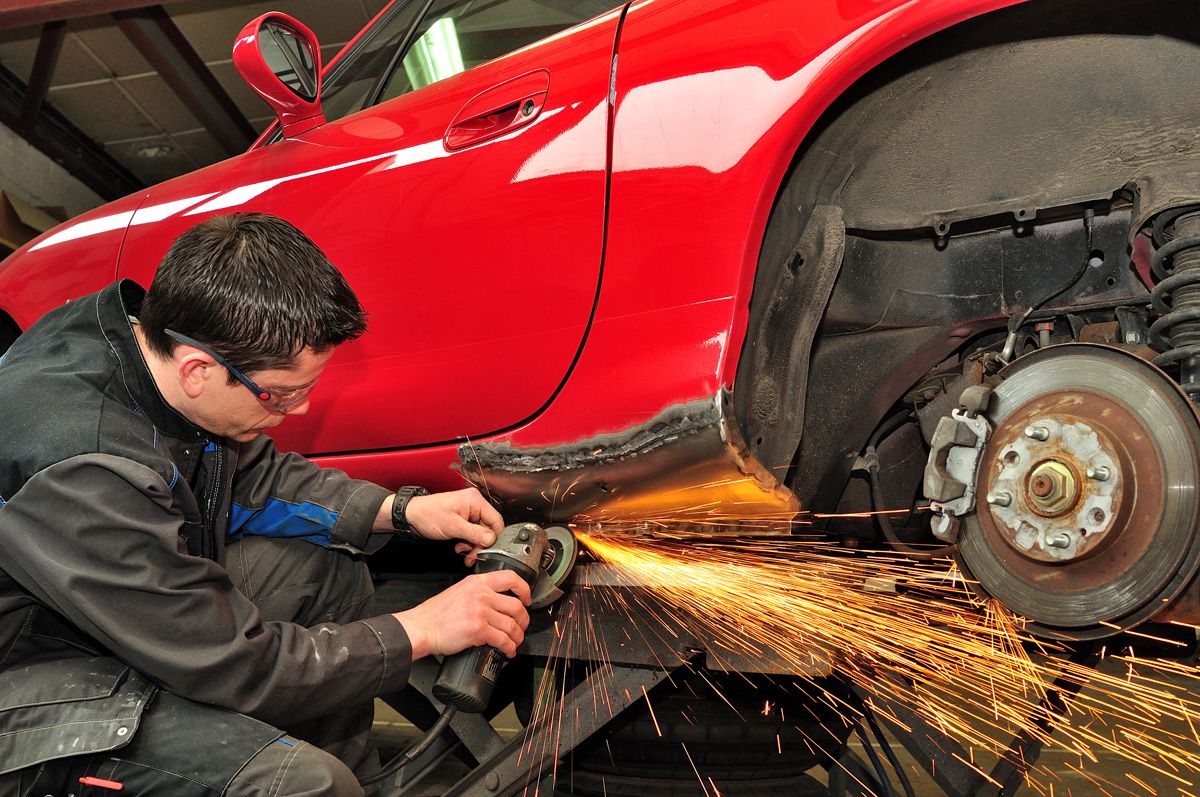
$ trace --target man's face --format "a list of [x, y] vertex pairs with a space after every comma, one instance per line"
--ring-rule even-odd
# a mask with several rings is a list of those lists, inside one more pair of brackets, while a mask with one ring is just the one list
[[[229, 383], [227, 370], [220, 365], [208, 370], [202, 395], [197, 410], [199, 425], [213, 434], [242, 442], [248, 442], [264, 431], [279, 425], [288, 415], [304, 415], [310, 406], [306, 395], [295, 405], [280, 411], [271, 407], [269, 402], [262, 402], [242, 382]], [[320, 375], [335, 351], [331, 348], [318, 353], [310, 349], [302, 350], [289, 368], [258, 371], [246, 374], [256, 383], [277, 395], [312, 384]]]

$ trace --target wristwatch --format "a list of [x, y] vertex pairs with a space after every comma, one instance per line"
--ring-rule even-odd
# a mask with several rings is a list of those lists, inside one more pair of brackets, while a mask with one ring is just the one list
[[417, 535], [406, 517], [406, 511], [410, 500], [414, 497], [428, 495], [429, 491], [425, 488], [418, 486], [403, 486], [396, 491], [391, 513], [392, 526], [396, 532], [415, 538]]

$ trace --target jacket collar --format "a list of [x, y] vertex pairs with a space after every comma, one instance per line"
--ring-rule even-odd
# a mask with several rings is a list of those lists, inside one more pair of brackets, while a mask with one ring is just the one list
[[96, 294], [96, 316], [100, 330], [114, 355], [118, 358], [121, 378], [135, 409], [141, 412], [161, 433], [184, 440], [202, 439], [209, 436], [204, 430], [187, 420], [169, 405], [159, 392], [135, 338], [129, 317], [139, 314], [146, 291], [132, 280], [119, 280]]

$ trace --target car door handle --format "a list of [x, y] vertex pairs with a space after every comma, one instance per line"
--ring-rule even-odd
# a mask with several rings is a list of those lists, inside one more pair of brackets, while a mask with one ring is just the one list
[[447, 150], [453, 151], [495, 138], [533, 122], [540, 114], [547, 100], [549, 87], [549, 73], [545, 70], [536, 70], [497, 85], [477, 95], [457, 113], [444, 136], [444, 144]]

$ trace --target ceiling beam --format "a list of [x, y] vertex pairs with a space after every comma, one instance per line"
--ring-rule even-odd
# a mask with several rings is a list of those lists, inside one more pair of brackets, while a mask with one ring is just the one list
[[[56, 21], [61, 21], [88, 16], [110, 14], [115, 12], [143, 7], [152, 4], [146, 0], [5, 0], [0, 6], [0, 28], [18, 27]], [[159, 2], [172, 2], [175, 0], [159, 0]]]
[[212, 134], [215, 140], [231, 155], [243, 153], [256, 137], [254, 129], [189, 42], [160, 5], [113, 14], [120, 29], [165, 81], [191, 112]]
[[64, 38], [66, 22], [62, 21], [44, 23], [27, 87], [20, 118], [19, 132], [26, 135], [32, 131], [45, 101], [58, 60]]
[[[29, 143], [49, 157], [106, 200], [113, 200], [145, 187], [144, 183], [118, 162], [101, 146], [90, 138], [50, 105], [44, 105], [29, 132], [18, 132]], [[0, 66], [0, 122], [14, 130], [19, 130], [28, 90], [24, 83], [7, 68]]]

